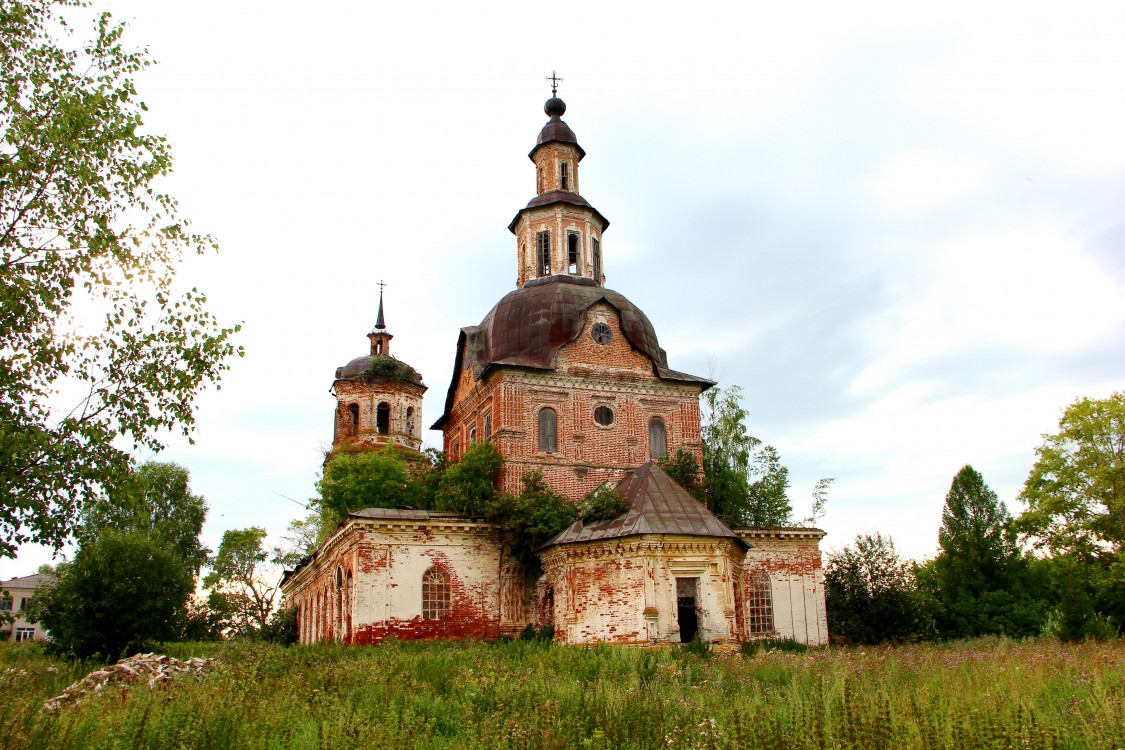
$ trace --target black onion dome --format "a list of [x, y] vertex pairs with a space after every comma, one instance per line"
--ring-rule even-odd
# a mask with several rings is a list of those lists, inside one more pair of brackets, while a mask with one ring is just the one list
[[411, 366], [390, 355], [364, 355], [353, 359], [346, 365], [337, 369], [336, 374], [336, 379], [346, 379], [367, 378], [375, 380], [402, 382], [417, 385], [423, 385], [421, 374]]
[[559, 142], [573, 144], [579, 152], [579, 161], [585, 156], [585, 152], [579, 144], [574, 133], [566, 123], [560, 119], [567, 109], [563, 101], [555, 96], [545, 102], [544, 111], [551, 119], [544, 125], [538, 136], [536, 145], [529, 154], [529, 158], [533, 158], [535, 153], [540, 147], [553, 142]]
[[556, 356], [560, 348], [576, 339], [585, 325], [587, 308], [602, 300], [617, 310], [625, 337], [631, 347], [645, 355], [652, 361], [654, 373], [664, 379], [701, 383], [705, 389], [713, 385], [712, 381], [668, 369], [666, 352], [660, 347], [654, 327], [644, 313], [620, 293], [599, 286], [590, 278], [566, 275], [554, 275], [529, 281], [500, 300], [478, 326], [463, 328], [459, 339], [454, 374], [447, 396], [445, 415], [433, 426], [438, 430], [450, 412], [458, 374], [464, 366], [471, 366], [475, 378], [479, 379], [493, 366], [510, 366], [549, 370], [554, 368]]

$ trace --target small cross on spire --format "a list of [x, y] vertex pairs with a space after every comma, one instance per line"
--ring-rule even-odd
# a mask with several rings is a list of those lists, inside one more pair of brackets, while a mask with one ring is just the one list
[[552, 71], [551, 75], [544, 79], [551, 82], [552, 96], [557, 96], [557, 83], [565, 79], [557, 77], [556, 72]]

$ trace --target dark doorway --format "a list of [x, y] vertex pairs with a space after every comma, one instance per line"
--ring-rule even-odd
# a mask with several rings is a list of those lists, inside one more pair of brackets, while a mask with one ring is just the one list
[[698, 611], [697, 607], [698, 589], [698, 578], [676, 578], [678, 621], [680, 632], [680, 641], [685, 644], [695, 639], [698, 634]]

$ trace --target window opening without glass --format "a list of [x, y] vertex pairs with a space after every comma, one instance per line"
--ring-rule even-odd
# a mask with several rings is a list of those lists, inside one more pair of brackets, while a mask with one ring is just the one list
[[385, 435], [389, 434], [390, 420], [390, 405], [385, 402], [380, 402], [377, 407], [377, 431], [379, 435]]
[[551, 274], [550, 241], [550, 233], [546, 231], [537, 232], [537, 241], [538, 263], [539, 275], [545, 276]]
[[611, 408], [604, 406], [598, 406], [594, 411], [594, 419], [597, 424], [603, 426], [608, 426], [612, 425], [614, 416]]
[[568, 247], [568, 272], [572, 274], [578, 273], [578, 269], [579, 261], [578, 257], [579, 253], [579, 237], [577, 233], [571, 232], [567, 235]]

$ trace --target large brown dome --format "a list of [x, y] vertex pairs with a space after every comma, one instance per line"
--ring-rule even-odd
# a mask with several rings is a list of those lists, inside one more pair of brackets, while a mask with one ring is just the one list
[[620, 293], [598, 286], [592, 279], [567, 275], [554, 275], [528, 281], [523, 287], [508, 294], [498, 302], [479, 325], [463, 328], [459, 337], [454, 374], [447, 397], [445, 414], [432, 427], [439, 430], [451, 410], [458, 372], [466, 366], [472, 367], [474, 379], [480, 379], [493, 366], [502, 366], [553, 369], [559, 349], [579, 336], [586, 319], [585, 311], [593, 304], [604, 301], [618, 310], [624, 335], [632, 348], [644, 354], [652, 361], [655, 374], [665, 379], [712, 384], [707, 380], [668, 369], [666, 353], [660, 346], [653, 326], [645, 314]]

